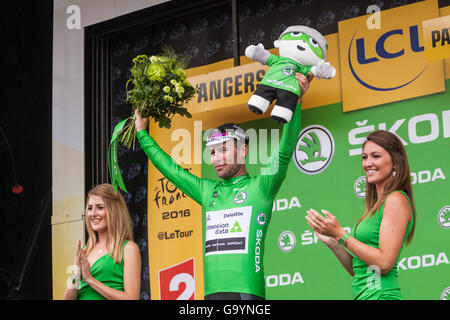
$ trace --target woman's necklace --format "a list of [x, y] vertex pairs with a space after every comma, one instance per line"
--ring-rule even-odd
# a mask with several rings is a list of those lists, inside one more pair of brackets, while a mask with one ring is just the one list
[[107, 251], [106, 247], [99, 249], [98, 252], [100, 254], [104, 253], [105, 251], [105, 254], [108, 250]]

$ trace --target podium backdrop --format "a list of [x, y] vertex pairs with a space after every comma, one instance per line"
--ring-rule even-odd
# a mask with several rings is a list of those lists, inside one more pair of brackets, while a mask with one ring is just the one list
[[[429, 59], [424, 36], [433, 31], [424, 27], [423, 21], [444, 17], [448, 28], [450, 7], [438, 9], [437, 0], [418, 3], [381, 11], [381, 29], [369, 29], [367, 25], [370, 15], [339, 21], [339, 33], [327, 35], [329, 50], [327, 58], [337, 69], [337, 76], [332, 80], [315, 80], [304, 100], [302, 115], [302, 130], [285, 180], [273, 205], [272, 219], [268, 228], [264, 261], [267, 299], [351, 299], [351, 279], [331, 252], [314, 235], [304, 217], [308, 208], [327, 209], [337, 217], [342, 226], [350, 230], [363, 213], [365, 179], [361, 164], [361, 150], [364, 139], [371, 131], [382, 129], [396, 133], [403, 141], [409, 158], [417, 215], [416, 233], [412, 243], [403, 249], [398, 265], [400, 286], [406, 299], [449, 299], [449, 275], [450, 177], [450, 82], [449, 61], [441, 58]], [[206, 163], [201, 140], [206, 130], [229, 121], [237, 122], [252, 135], [250, 147], [255, 153], [247, 159], [250, 175], [257, 174], [281, 135], [282, 127], [265, 116], [257, 116], [248, 111], [246, 102], [267, 68], [242, 57], [242, 66], [222, 69], [220, 64], [189, 70], [191, 82], [199, 86], [199, 96], [188, 105], [194, 119], [176, 119], [171, 130], [160, 129], [152, 124], [150, 130], [158, 142], [184, 167], [202, 177], [218, 179], [213, 167]], [[201, 208], [169, 183], [150, 164], [149, 169], [149, 227], [150, 279], [153, 299], [203, 299], [202, 269], [202, 231]]]
[[[54, 112], [52, 250], [54, 299], [61, 299], [70, 273], [76, 241], [84, 238], [84, 200], [86, 192], [95, 184], [108, 181], [107, 151], [112, 127], [131, 113], [131, 107], [126, 101], [126, 85], [134, 57], [141, 54], [152, 55], [160, 53], [162, 43], [191, 58], [190, 69], [186, 70], [190, 82], [199, 87], [199, 94], [187, 105], [193, 119], [173, 117], [171, 130], [161, 129], [151, 121], [149, 130], [157, 142], [183, 167], [200, 177], [217, 179], [204, 146], [204, 135], [207, 130], [228, 122], [240, 123], [251, 136], [248, 170], [253, 175], [258, 174], [280, 138], [282, 127], [269, 118], [270, 110], [263, 116], [248, 111], [247, 102], [268, 68], [245, 57], [244, 52], [247, 45], [262, 43], [274, 54], [273, 43], [289, 25], [305, 25], [317, 29], [328, 40], [327, 60], [337, 69], [336, 77], [330, 80], [314, 80], [302, 104], [302, 130], [286, 178], [273, 204], [273, 212], [265, 243], [264, 271], [268, 299], [351, 299], [351, 279], [328, 249], [315, 238], [304, 217], [308, 208], [327, 209], [337, 216], [343, 227], [350, 229], [362, 214], [365, 180], [360, 164], [362, 143], [369, 132], [379, 129], [391, 130], [402, 139], [409, 157], [417, 214], [416, 232], [412, 243], [403, 250], [399, 262], [399, 281], [406, 299], [448, 299], [449, 295], [450, 155], [450, 7], [447, 0], [393, 0], [375, 1], [381, 11], [374, 7], [365, 14], [374, 1], [276, 0], [264, 1], [242, 0], [202, 0], [190, 1], [172, 0], [132, 12], [132, 2], [117, 7], [108, 2], [87, 7], [92, 1], [83, 2], [82, 12], [115, 18], [91, 24], [80, 30], [65, 30], [69, 3], [63, 2], [55, 7], [54, 68]], [[203, 299], [203, 229], [202, 208], [173, 185], [150, 164], [138, 144], [134, 153], [121, 146], [118, 153], [119, 163], [127, 190], [124, 197], [132, 216], [135, 238], [142, 255], [141, 299]], [[71, 121], [63, 127], [57, 120], [68, 115]]]

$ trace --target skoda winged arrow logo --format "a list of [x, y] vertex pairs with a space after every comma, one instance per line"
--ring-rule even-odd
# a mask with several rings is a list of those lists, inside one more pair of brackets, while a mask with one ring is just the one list
[[331, 134], [325, 127], [318, 125], [312, 125], [303, 129], [300, 133], [294, 154], [293, 153], [294, 162], [298, 169], [304, 173], [311, 175], [315, 175], [320, 173], [326, 169], [331, 162], [333, 157], [335, 148], [333, 136]]

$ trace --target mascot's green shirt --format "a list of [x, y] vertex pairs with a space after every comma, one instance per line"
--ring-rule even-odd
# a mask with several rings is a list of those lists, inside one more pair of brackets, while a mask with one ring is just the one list
[[312, 67], [313, 66], [306, 67], [292, 59], [271, 54], [265, 64], [271, 67], [266, 74], [260, 83], [269, 86], [289, 91], [299, 96], [301, 90], [298, 81], [295, 77], [295, 73], [299, 72], [303, 74], [307, 77]]
[[197, 202], [202, 205], [205, 225], [204, 234], [204, 279], [205, 295], [221, 292], [233, 292], [253, 294], [265, 298], [265, 286], [263, 266], [264, 242], [271, 215], [274, 199], [286, 174], [287, 168], [296, 145], [301, 123], [301, 105], [298, 105], [291, 121], [285, 125], [279, 146], [272, 154], [269, 165], [261, 169], [261, 174], [251, 177], [247, 174], [229, 179], [218, 181], [199, 178], [181, 167], [166, 153], [160, 148], [146, 130], [140, 130], [137, 134], [141, 147], [155, 166], [164, 176], [181, 190]]

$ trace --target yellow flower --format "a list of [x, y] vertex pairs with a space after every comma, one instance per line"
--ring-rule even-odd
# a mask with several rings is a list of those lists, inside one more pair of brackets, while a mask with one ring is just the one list
[[162, 81], [162, 80], [166, 74], [165, 70], [163, 66], [159, 64], [151, 64], [148, 69], [147, 72], [147, 73], [149, 80], [154, 81]]
[[173, 79], [169, 82], [171, 82], [171, 84], [176, 85], [177, 83], [177, 81]]
[[170, 91], [170, 87], [169, 86], [165, 86], [163, 89], [164, 92], [169, 93]]
[[184, 89], [182, 86], [176, 86], [176, 91], [179, 95], [180, 94], [184, 93], [185, 90]]
[[183, 69], [179, 68], [176, 71], [177, 74], [183, 81], [186, 77], [186, 75]]
[[165, 101], [169, 101], [171, 104], [173, 101], [173, 97], [169, 96], [170, 95], [165, 95], [164, 98]]
[[148, 58], [147, 57], [146, 55], [139, 55], [133, 59], [133, 63], [141, 62], [142, 61]]

